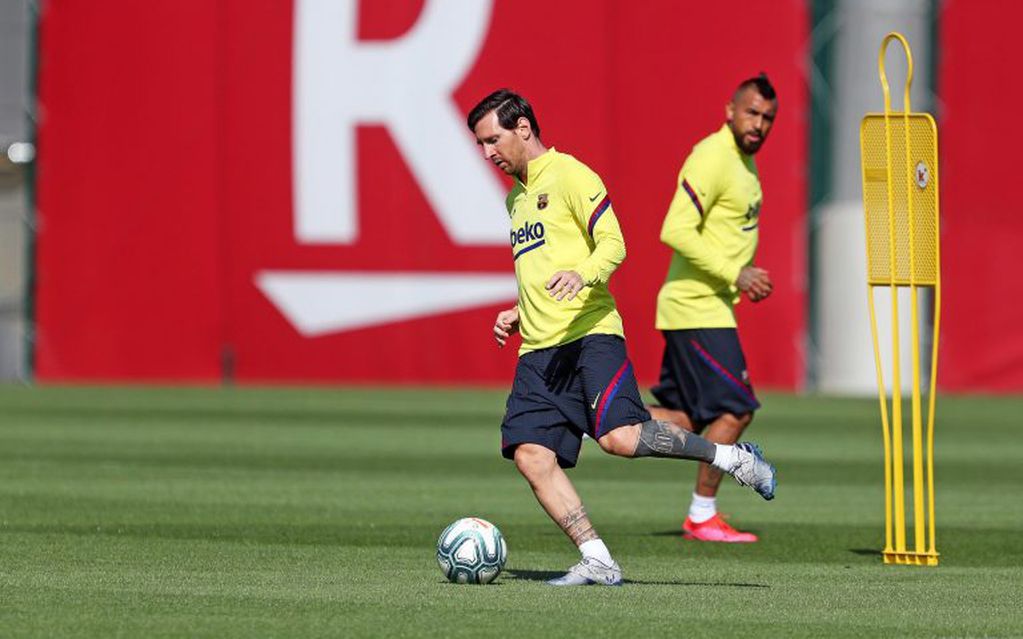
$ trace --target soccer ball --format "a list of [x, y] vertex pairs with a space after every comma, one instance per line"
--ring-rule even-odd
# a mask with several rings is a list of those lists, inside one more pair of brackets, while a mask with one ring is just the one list
[[465, 583], [486, 584], [492, 582], [502, 570], [507, 558], [507, 545], [498, 528], [486, 520], [474, 517], [460, 519], [449, 525], [441, 534], [438, 540], [436, 557], [439, 565], [446, 578], [454, 583]]

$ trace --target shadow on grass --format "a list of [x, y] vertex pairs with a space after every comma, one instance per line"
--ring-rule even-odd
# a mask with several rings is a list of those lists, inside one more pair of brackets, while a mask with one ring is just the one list
[[[711, 587], [744, 588], [771, 588], [766, 584], [745, 583], [737, 582], [705, 582], [676, 580], [671, 581], [638, 580], [624, 579], [624, 583], [630, 585], [657, 585], [680, 586]], [[508, 579], [543, 582], [562, 576], [563, 572], [540, 571], [516, 569], [506, 569], [504, 573]]]
[[[694, 541], [685, 538], [680, 527], [679, 529], [648, 533], [649, 536], [660, 537], [674, 537], [688, 541]], [[742, 532], [750, 532], [759, 536], [763, 534], [759, 530], [755, 529], [744, 528]]]
[[881, 556], [882, 552], [876, 549], [854, 548], [850, 548], [849, 552], [862, 556]]

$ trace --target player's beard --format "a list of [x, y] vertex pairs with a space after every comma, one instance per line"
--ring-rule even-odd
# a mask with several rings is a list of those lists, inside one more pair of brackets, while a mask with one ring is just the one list
[[756, 142], [746, 142], [746, 136], [752, 132], [747, 132], [740, 135], [736, 135], [733, 133], [737, 145], [745, 155], [753, 155], [758, 152], [762, 146], [765, 138], [760, 134]]
[[753, 133], [752, 131], [746, 131], [741, 133], [731, 126], [730, 127], [734, 141], [739, 149], [746, 155], [753, 155], [759, 151], [765, 140], [764, 134], [760, 134], [758, 142], [751, 144], [745, 142], [745, 135]]

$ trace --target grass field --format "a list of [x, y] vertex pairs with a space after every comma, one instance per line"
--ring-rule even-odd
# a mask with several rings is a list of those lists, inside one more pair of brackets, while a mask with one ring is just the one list
[[[779, 469], [778, 499], [768, 503], [730, 482], [721, 493], [722, 508], [739, 525], [760, 533], [761, 543], [740, 546], [709, 545], [681, 540], [678, 530], [696, 465], [663, 460], [611, 459], [587, 441], [579, 468], [571, 472], [597, 527], [622, 565], [628, 582], [623, 588], [552, 589], [541, 581], [577, 561], [576, 551], [539, 509], [522, 478], [497, 452], [504, 393], [487, 391], [335, 389], [243, 389], [229, 390], [0, 387], [0, 636], [254, 637], [369, 636], [673, 636], [678, 637], [1023, 636], [1023, 399], [940, 398], [938, 412], [937, 493], [939, 568], [882, 566], [878, 551], [882, 543], [881, 443], [876, 402], [768, 395], [751, 434]], [[476, 514], [499, 524], [511, 550], [505, 572], [490, 586], [457, 586], [444, 582], [433, 557], [435, 538], [450, 520]]]

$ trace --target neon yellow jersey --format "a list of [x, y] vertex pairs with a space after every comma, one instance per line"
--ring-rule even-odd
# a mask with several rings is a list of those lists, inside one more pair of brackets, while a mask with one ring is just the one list
[[660, 239], [674, 250], [665, 282], [659, 291], [655, 327], [661, 330], [736, 327], [734, 306], [740, 299], [735, 282], [741, 269], [752, 263], [757, 248], [759, 215], [762, 202], [762, 193], [756, 166], [752, 157], [741, 152], [727, 124], [698, 143], [687, 158], [678, 176], [678, 187], [663, 223]]
[[[603, 182], [593, 171], [570, 155], [560, 153], [552, 148], [528, 164], [526, 185], [517, 180], [507, 198], [506, 204], [511, 220], [511, 245], [519, 291], [518, 304], [522, 342], [519, 354], [567, 343], [591, 334], [611, 334], [624, 337], [622, 321], [607, 285], [610, 276], [626, 256], [624, 240]], [[575, 270], [587, 284], [574, 299], [558, 301], [544, 288], [555, 272]]]

